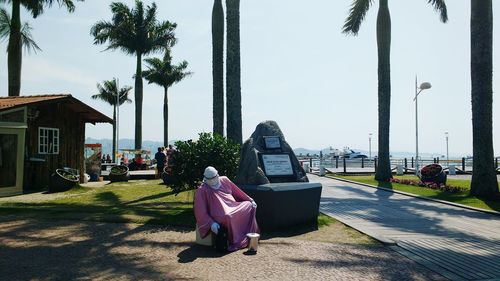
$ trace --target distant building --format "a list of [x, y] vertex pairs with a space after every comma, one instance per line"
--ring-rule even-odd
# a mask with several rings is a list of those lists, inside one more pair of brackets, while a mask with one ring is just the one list
[[0, 196], [19, 194], [26, 190], [38, 190], [44, 188], [48, 185], [50, 175], [58, 168], [66, 167], [79, 170], [81, 180], [83, 179], [84, 167], [84, 151], [85, 123], [113, 123], [112, 119], [68, 94], [55, 95], [24, 96], [12, 97], [0, 97]]

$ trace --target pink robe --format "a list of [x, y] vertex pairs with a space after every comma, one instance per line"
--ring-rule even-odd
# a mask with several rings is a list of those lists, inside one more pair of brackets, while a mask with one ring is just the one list
[[252, 207], [251, 200], [253, 200], [225, 176], [220, 177], [221, 186], [217, 189], [211, 188], [208, 184], [204, 183], [197, 189], [194, 202], [194, 212], [200, 233], [203, 238], [210, 234], [212, 222], [216, 222], [228, 229], [229, 251], [234, 251], [247, 246], [248, 242], [247, 233], [260, 232], [255, 217], [256, 213], [256, 209]]

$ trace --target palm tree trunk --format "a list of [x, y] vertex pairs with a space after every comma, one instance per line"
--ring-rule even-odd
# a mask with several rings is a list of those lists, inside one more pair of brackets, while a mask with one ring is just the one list
[[143, 93], [142, 68], [142, 54], [138, 52], [137, 56], [137, 60], [135, 80], [135, 120], [136, 124], [135, 125], [135, 149], [141, 149], [142, 145], [142, 115]]
[[471, 84], [473, 139], [473, 172], [471, 184], [471, 194], [474, 195], [491, 197], [498, 193], [498, 184], [495, 171], [492, 135], [492, 35], [493, 24], [492, 0], [471, 0]]
[[388, 0], [379, 0], [379, 9], [377, 17], [377, 36], [378, 58], [378, 158], [379, 164], [376, 172], [375, 179], [379, 181], [386, 181], [392, 178], [392, 174], [390, 164], [389, 152], [390, 112], [391, 87], [390, 74], [390, 58], [391, 36], [391, 23], [390, 14], [388, 6]]
[[223, 55], [224, 41], [224, 13], [221, 0], [215, 0], [212, 13], [212, 45], [213, 59], [212, 63], [213, 81], [213, 132], [224, 136], [224, 81], [223, 77], [224, 65]]
[[226, 73], [227, 111], [227, 137], [240, 145], [242, 142], [242, 126], [241, 103], [241, 88], [240, 65], [240, 41], [239, 18], [239, 8], [240, 0], [226, 0], [227, 16], [227, 46]]
[[117, 105], [115, 105], [113, 111], [113, 136], [112, 153], [112, 157], [113, 163], [117, 163], [116, 158], [116, 136], [117, 138], [116, 131], [116, 109]]
[[22, 56], [21, 28], [20, 9], [20, 0], [12, 0], [12, 13], [10, 34], [8, 46], [8, 96], [20, 96], [21, 78]]
[[164, 144], [166, 148], [168, 145], [168, 87], [164, 87], [164, 102], [163, 107], [164, 131]]

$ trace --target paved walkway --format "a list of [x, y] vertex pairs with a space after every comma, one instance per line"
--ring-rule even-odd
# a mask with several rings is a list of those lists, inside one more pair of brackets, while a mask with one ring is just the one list
[[358, 230], [391, 245], [393, 249], [409, 257], [431, 269], [453, 280], [500, 280], [500, 216], [492, 215], [381, 190], [313, 175], [308, 175], [311, 182], [319, 182], [323, 184], [323, 189], [320, 210], [325, 213]]

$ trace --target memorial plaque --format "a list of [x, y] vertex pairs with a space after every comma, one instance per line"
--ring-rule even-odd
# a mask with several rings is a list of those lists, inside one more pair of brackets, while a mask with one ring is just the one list
[[262, 165], [263, 165], [266, 176], [294, 176], [294, 172], [292, 166], [289, 154], [260, 154], [261, 158]]
[[281, 148], [281, 141], [279, 136], [263, 136], [266, 149], [277, 149]]

